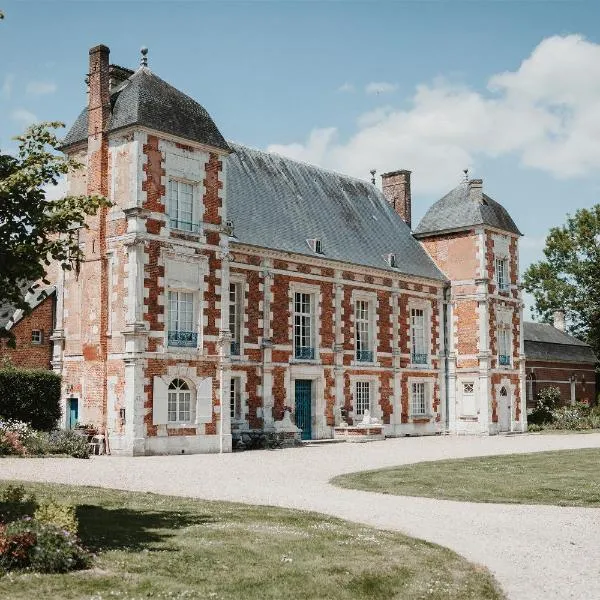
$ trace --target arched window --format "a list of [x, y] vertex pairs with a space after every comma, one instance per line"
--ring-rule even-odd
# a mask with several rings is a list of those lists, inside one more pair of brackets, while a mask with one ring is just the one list
[[508, 396], [508, 392], [505, 386], [503, 386], [500, 390], [500, 395], [501, 397], [505, 397]]
[[186, 423], [191, 421], [192, 397], [192, 393], [188, 384], [185, 380], [176, 377], [170, 384], [168, 390], [168, 422], [184, 422]]

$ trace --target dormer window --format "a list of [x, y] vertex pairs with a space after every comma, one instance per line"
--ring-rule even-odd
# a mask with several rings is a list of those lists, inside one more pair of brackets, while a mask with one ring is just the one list
[[312, 238], [314, 239], [308, 239], [307, 242], [312, 251], [318, 254], [324, 254], [321, 240], [317, 238]]
[[396, 254], [392, 253], [391, 253], [384, 255], [384, 259], [388, 264], [391, 268], [397, 268], [397, 263]]

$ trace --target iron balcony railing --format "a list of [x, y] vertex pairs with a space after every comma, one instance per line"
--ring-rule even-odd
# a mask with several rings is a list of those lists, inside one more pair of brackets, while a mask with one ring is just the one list
[[508, 291], [510, 286], [508, 282], [498, 282], [498, 287], [499, 291]]
[[415, 364], [427, 364], [428, 360], [428, 355], [425, 353], [412, 353], [412, 363]]
[[168, 331], [168, 346], [185, 347], [196, 347], [197, 345], [198, 334], [194, 332], [176, 331]]
[[239, 356], [240, 354], [240, 343], [235, 341], [232, 341], [230, 347], [230, 354], [235, 356]]
[[503, 366], [509, 366], [510, 364], [510, 356], [508, 355], [499, 355], [499, 364]]
[[197, 233], [201, 231], [201, 227], [200, 223], [196, 223], [190, 222], [174, 219], [170, 219], [170, 227], [173, 229]]
[[356, 353], [356, 360], [360, 362], [373, 362], [373, 352], [369, 350], [357, 350]]
[[315, 359], [315, 349], [312, 347], [295, 347], [295, 359]]

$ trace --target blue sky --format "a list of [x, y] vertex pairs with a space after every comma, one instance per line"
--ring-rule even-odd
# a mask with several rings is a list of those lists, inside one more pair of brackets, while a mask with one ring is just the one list
[[89, 47], [102, 42], [111, 48], [111, 62], [134, 68], [139, 62], [139, 46], [149, 46], [149, 68], [205, 105], [226, 137], [255, 147], [268, 148], [366, 179], [371, 168], [382, 171], [399, 168], [413, 169], [413, 211], [417, 222], [430, 204], [461, 180], [463, 167], [484, 180], [484, 190], [509, 210], [524, 234], [520, 259], [523, 267], [540, 257], [547, 228], [564, 222], [566, 214], [598, 202], [600, 195], [600, 67], [600, 2], [582, 1], [343, 1], [151, 2], [27, 1], [5, 0], [1, 7], [7, 16], [0, 24], [0, 149], [14, 149], [11, 139], [32, 119], [73, 121], [86, 100], [84, 83]]

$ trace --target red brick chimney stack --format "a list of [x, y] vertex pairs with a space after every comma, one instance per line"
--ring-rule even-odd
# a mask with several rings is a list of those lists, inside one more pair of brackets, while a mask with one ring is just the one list
[[407, 170], [399, 170], [382, 174], [382, 190], [384, 195], [390, 204], [410, 228], [411, 226], [411, 171]]

